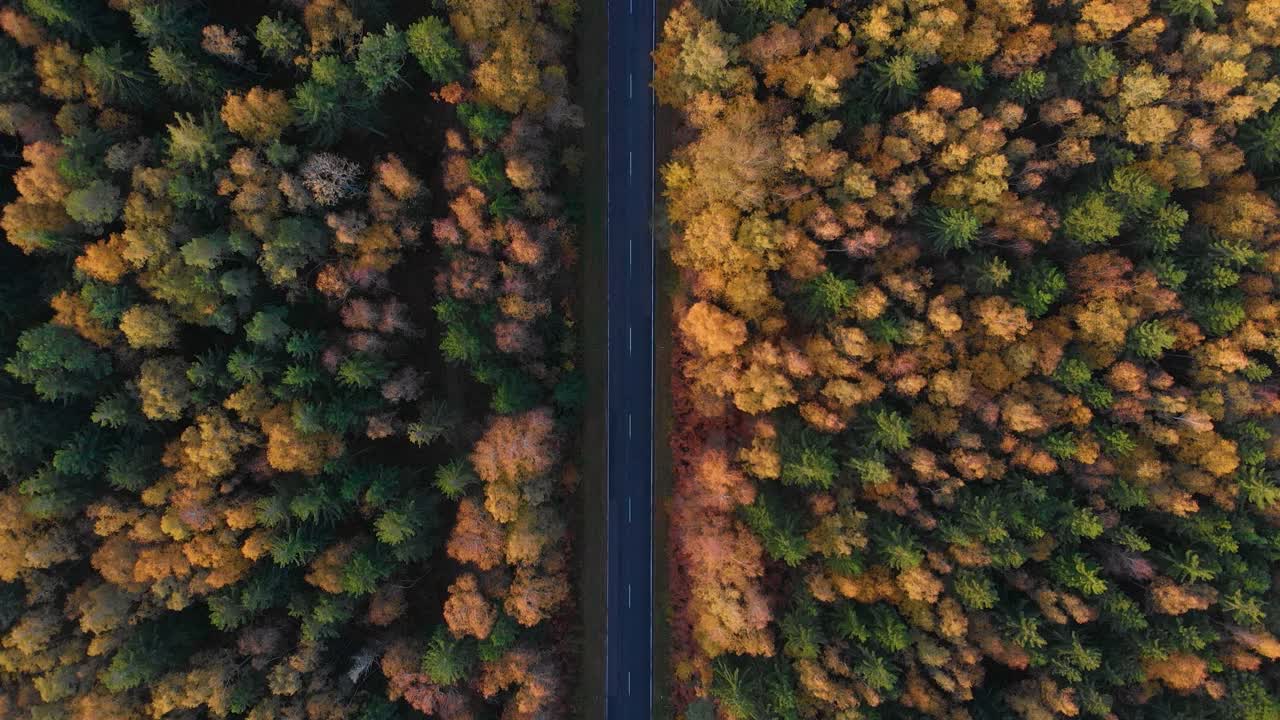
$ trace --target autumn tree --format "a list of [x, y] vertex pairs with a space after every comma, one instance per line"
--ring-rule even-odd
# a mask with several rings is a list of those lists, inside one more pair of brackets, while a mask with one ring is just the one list
[[228, 94], [221, 110], [221, 118], [228, 129], [247, 140], [259, 144], [266, 144], [278, 139], [283, 131], [293, 121], [293, 112], [284, 93], [278, 90], [267, 91], [260, 87], [253, 87], [245, 95]]

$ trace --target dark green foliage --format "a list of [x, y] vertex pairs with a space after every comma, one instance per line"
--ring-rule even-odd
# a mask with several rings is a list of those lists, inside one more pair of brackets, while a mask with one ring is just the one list
[[798, 19], [805, 6], [804, 0], [742, 0], [743, 8], [764, 23], [771, 24], [776, 22], [791, 23]]
[[464, 641], [453, 638], [444, 627], [439, 627], [433, 634], [422, 662], [422, 670], [433, 682], [445, 687], [458, 684], [468, 677], [472, 664], [476, 661], [474, 648]]
[[1280, 715], [1280, 699], [1269, 693], [1262, 680], [1250, 674], [1229, 671], [1225, 674], [1228, 681], [1228, 691], [1226, 702], [1230, 709], [1231, 714], [1227, 716], [1233, 720], [1264, 720]]
[[882, 656], [872, 651], [863, 651], [862, 658], [853, 670], [857, 676], [870, 687], [879, 692], [890, 692], [898, 685], [898, 677], [892, 664]]
[[106, 453], [104, 436], [94, 428], [87, 428], [71, 437], [53, 453], [51, 464], [53, 470], [65, 476], [82, 477], [90, 477], [96, 475], [102, 468]]
[[357, 72], [336, 56], [329, 55], [318, 58], [312, 63], [310, 79], [295, 87], [291, 103], [301, 126], [310, 132], [316, 145], [327, 146], [337, 141], [349, 126], [367, 126], [368, 98]]
[[25, 593], [18, 583], [0, 583], [0, 631], [5, 631], [22, 615], [24, 604]]
[[5, 370], [20, 381], [30, 385], [42, 399], [53, 401], [66, 400], [91, 395], [99, 389], [99, 382], [111, 373], [111, 364], [108, 357], [66, 328], [49, 324], [45, 324], [23, 332], [17, 343], [18, 350], [6, 363]]
[[505, 220], [515, 216], [520, 212], [519, 202], [513, 193], [506, 191], [502, 191], [494, 199], [488, 207], [490, 214], [497, 220]]
[[1280, 489], [1271, 478], [1255, 466], [1245, 468], [1237, 474], [1236, 478], [1244, 500], [1260, 510], [1265, 510], [1280, 502]]
[[0, 99], [9, 100], [22, 97], [24, 93], [30, 92], [35, 84], [33, 72], [31, 65], [22, 55], [15, 43], [7, 38], [0, 39]]
[[1096, 431], [1103, 443], [1105, 452], [1116, 457], [1123, 457], [1132, 452], [1136, 445], [1131, 435], [1121, 427], [1113, 426], [1097, 426]]
[[[406, 33], [407, 49], [417, 60], [425, 73], [436, 83], [444, 84], [460, 80], [465, 72], [462, 53], [450, 27], [435, 16], [428, 16], [412, 24]], [[460, 109], [460, 116], [465, 118]]]
[[867, 329], [868, 336], [876, 341], [891, 344], [899, 343], [903, 336], [903, 329], [901, 323], [895, 318], [891, 316], [882, 316], [872, 321]]
[[872, 86], [884, 104], [891, 106], [903, 104], [921, 91], [921, 83], [918, 73], [918, 63], [914, 56], [907, 54], [900, 54], [878, 61], [870, 67], [873, 75]]
[[481, 188], [492, 194], [497, 195], [509, 188], [509, 182], [505, 169], [505, 160], [499, 151], [491, 151], [468, 161], [468, 168], [471, 179]]
[[715, 673], [711, 691], [720, 708], [734, 717], [744, 720], [758, 720], [766, 716], [761, 714], [753, 695], [751, 678], [745, 676], [739, 668], [731, 667], [725, 660], [719, 660], [714, 667]]
[[210, 210], [214, 205], [213, 199], [215, 192], [211, 178], [184, 173], [174, 175], [167, 188], [168, 196], [178, 207], [191, 210]]
[[400, 73], [407, 50], [405, 35], [389, 23], [381, 34], [371, 33], [365, 35], [358, 48], [355, 69], [369, 92], [376, 95], [404, 82], [401, 78]]
[[810, 554], [811, 550], [801, 528], [797, 527], [797, 514], [788, 511], [774, 498], [761, 494], [753, 505], [741, 507], [741, 513], [744, 521], [759, 538], [766, 552], [770, 557], [791, 567], [796, 567]]
[[458, 114], [461, 121], [473, 139], [488, 143], [494, 142], [505, 135], [510, 123], [508, 116], [496, 108], [488, 105], [471, 103], [463, 103], [458, 106]]
[[[1067, 391], [1081, 396], [1087, 405], [1096, 408], [1105, 408], [1110, 406], [1113, 398], [1110, 390], [1105, 386], [1093, 380], [1091, 372], [1086, 364], [1079, 358], [1069, 357], [1063, 359], [1056, 370], [1053, 376]], [[1058, 445], [1059, 450], [1065, 452], [1065, 447]]]
[[1182, 19], [1189, 23], [1205, 27], [1211, 27], [1215, 24], [1217, 17], [1217, 8], [1222, 4], [1222, 0], [1165, 0], [1164, 7], [1171, 16]]
[[230, 243], [228, 237], [221, 233], [213, 233], [191, 239], [180, 247], [183, 260], [186, 264], [205, 269], [214, 269], [230, 251]]
[[867, 624], [868, 630], [872, 643], [881, 649], [890, 653], [898, 652], [906, 648], [910, 642], [910, 637], [908, 628], [896, 611], [888, 606], [880, 604], [871, 607]]
[[238, 382], [243, 383], [261, 382], [275, 369], [270, 360], [265, 357], [243, 349], [237, 349], [226, 358], [226, 372]]
[[300, 529], [278, 535], [271, 541], [271, 557], [275, 564], [283, 567], [304, 565], [318, 552], [321, 546], [319, 541], [312, 532], [304, 529]]
[[898, 571], [906, 570], [917, 567], [924, 559], [922, 548], [910, 531], [900, 525], [882, 525], [875, 536], [875, 546], [880, 559], [888, 566]]
[[1016, 276], [1013, 294], [1014, 299], [1027, 310], [1028, 314], [1033, 317], [1040, 317], [1048, 313], [1053, 304], [1064, 294], [1067, 288], [1066, 277], [1060, 269], [1047, 262], [1042, 262], [1024, 270]]
[[343, 569], [341, 582], [343, 590], [348, 593], [357, 596], [373, 594], [385, 579], [394, 569], [394, 565], [381, 559], [369, 550], [360, 550], [353, 554]]
[[1105, 195], [1097, 191], [1087, 194], [1069, 207], [1063, 218], [1062, 231], [1067, 238], [1084, 246], [1096, 245], [1107, 242], [1119, 236], [1124, 215], [1109, 203]]
[[264, 55], [278, 62], [286, 63], [291, 61], [301, 43], [301, 30], [296, 23], [289, 19], [281, 16], [271, 17], [263, 16], [255, 28], [255, 37]]
[[498, 660], [504, 652], [513, 646], [520, 637], [520, 629], [515, 621], [505, 614], [499, 614], [488, 637], [477, 644], [477, 654], [480, 660], [486, 662], [492, 662]]
[[953, 587], [957, 597], [966, 607], [977, 610], [985, 610], [994, 607], [998, 599], [998, 595], [995, 584], [984, 573], [968, 571], [957, 573], [953, 579]]
[[[131, 632], [111, 657], [109, 665], [100, 673], [99, 678], [105, 687], [112, 692], [120, 692], [132, 689], [151, 682], [181, 658], [186, 647], [193, 639], [200, 626], [194, 619], [177, 616], [158, 621], [147, 622]], [[189, 621], [181, 623], [180, 618]]]
[[891, 452], [896, 452], [904, 450], [911, 444], [911, 426], [908, 419], [895, 411], [884, 409], [878, 409], [869, 413], [868, 418], [870, 441], [875, 445]]
[[812, 660], [817, 658], [824, 640], [821, 636], [821, 629], [817, 621], [816, 607], [811, 602], [800, 605], [781, 620], [780, 625], [784, 653], [793, 659]]
[[1251, 167], [1259, 171], [1268, 171], [1280, 164], [1280, 111], [1272, 111], [1242, 125], [1239, 131], [1238, 138]]
[[1028, 103], [1040, 97], [1045, 93], [1047, 77], [1043, 70], [1035, 69], [1028, 69], [1018, 74], [1009, 85], [1009, 94], [1016, 100], [1023, 103]]
[[926, 236], [938, 252], [944, 253], [951, 250], [969, 250], [978, 237], [980, 226], [979, 220], [970, 210], [963, 208], [934, 208], [925, 209], [921, 222]]
[[1113, 402], [1113, 395], [1110, 389], [1100, 383], [1092, 382], [1082, 388], [1080, 392], [1082, 398], [1090, 408], [1099, 409], [1105, 409], [1110, 407]]
[[144, 99], [147, 90], [146, 80], [139, 68], [140, 62], [138, 58], [129, 53], [118, 43], [108, 46], [100, 46], [85, 54], [83, 61], [86, 79], [105, 102], [120, 102], [132, 104]]
[[290, 328], [286, 321], [287, 308], [279, 306], [269, 306], [254, 314], [244, 328], [246, 338], [249, 342], [271, 348], [279, 347], [283, 343], [290, 332]]
[[870, 486], [881, 485], [892, 481], [893, 475], [883, 460], [877, 457], [865, 458], [854, 457], [846, 461], [846, 465], [860, 483], [864, 486]]
[[1086, 363], [1082, 359], [1069, 357], [1062, 360], [1054, 374], [1054, 379], [1060, 383], [1070, 392], [1080, 392], [1092, 381], [1092, 374]]
[[1012, 270], [1004, 259], [998, 256], [991, 256], [986, 258], [976, 258], [970, 266], [973, 278], [972, 282], [978, 291], [984, 293], [993, 293], [1008, 285], [1013, 276]]
[[118, 187], [108, 182], [96, 180], [86, 186], [72, 191], [64, 201], [67, 214], [73, 219], [88, 227], [101, 227], [116, 220], [122, 207], [122, 200]]
[[715, 705], [707, 699], [699, 699], [690, 704], [686, 711], [686, 720], [715, 720]]
[[1191, 304], [1190, 309], [1194, 318], [1208, 334], [1218, 336], [1224, 335], [1230, 332], [1240, 325], [1245, 319], [1245, 312], [1243, 304], [1238, 297], [1229, 295], [1217, 297], [1210, 297]]
[[58, 167], [59, 174], [74, 186], [81, 187], [103, 179], [107, 172], [102, 160], [112, 140], [112, 136], [92, 127], [81, 127], [63, 140], [65, 154]]
[[1106, 590], [1107, 586], [1105, 581], [1101, 577], [1101, 568], [1078, 553], [1070, 556], [1064, 556], [1054, 559], [1050, 564], [1051, 575], [1061, 584], [1086, 596], [1100, 595]]
[[90, 418], [96, 425], [117, 430], [137, 422], [136, 401], [126, 393], [118, 392], [114, 394], [101, 397], [96, 404]]
[[50, 26], [72, 32], [77, 35], [93, 36], [98, 13], [94, 4], [85, 0], [22, 0], [21, 5], [26, 12]]
[[407, 431], [407, 437], [414, 444], [418, 446], [429, 445], [447, 436], [451, 427], [456, 424], [457, 420], [452, 411], [440, 400], [426, 403], [421, 412], [419, 420], [409, 424]]
[[493, 411], [500, 414], [512, 414], [531, 409], [542, 399], [536, 383], [522, 372], [510, 370], [500, 370], [492, 372], [482, 372], [477, 379], [492, 386], [493, 392], [489, 405]]
[[361, 709], [355, 720], [401, 720], [402, 716], [398, 706], [385, 698], [376, 695], [370, 697]]
[[23, 508], [24, 514], [38, 521], [67, 520], [73, 517], [81, 508], [87, 498], [84, 485], [80, 479], [60, 473], [50, 465], [46, 465], [20, 482], [17, 487], [18, 493], [24, 497]]
[[1162, 284], [1175, 289], [1181, 288], [1188, 278], [1188, 272], [1175, 260], [1167, 256], [1159, 256], [1148, 263], [1148, 267]]
[[985, 69], [981, 63], [970, 62], [948, 68], [948, 79], [950, 84], [966, 93], [977, 93], [986, 89], [988, 82]]
[[1154, 252], [1161, 253], [1169, 252], [1177, 247], [1181, 240], [1181, 232], [1189, 218], [1187, 211], [1179, 205], [1171, 203], [1162, 206], [1149, 217], [1145, 221], [1139, 229], [1142, 238], [1151, 248]]
[[435, 485], [448, 499], [457, 499], [463, 495], [467, 487], [477, 480], [466, 462], [459, 458], [437, 468], [435, 475]]
[[184, 4], [170, 0], [159, 0], [155, 2], [139, 3], [131, 7], [129, 12], [135, 32], [151, 46], [176, 47], [193, 45], [192, 40], [199, 35], [199, 16]]
[[120, 315], [137, 301], [137, 294], [132, 287], [92, 282], [85, 282], [81, 288], [79, 295], [88, 305], [88, 313], [92, 318], [105, 325], [114, 325], [120, 321]]
[[289, 615], [300, 621], [300, 636], [305, 642], [312, 643], [335, 639], [339, 634], [341, 626], [350, 620], [354, 612], [354, 600], [348, 595], [335, 596], [326, 594], [315, 599], [305, 598], [294, 600], [289, 607]]
[[813, 319], [821, 321], [836, 316], [852, 303], [857, 291], [857, 285], [854, 281], [842, 278], [828, 271], [819, 275], [809, 282], [806, 289], [805, 304], [806, 314]]
[[112, 451], [108, 457], [105, 477], [109, 484], [116, 489], [137, 492], [150, 483], [160, 465], [159, 454], [145, 445], [134, 442], [129, 442]]
[[1129, 342], [1134, 353], [1144, 359], [1156, 359], [1175, 344], [1176, 339], [1159, 320], [1151, 320], [1137, 325], [1130, 331]]
[[807, 427], [798, 426], [784, 432], [780, 444], [782, 460], [781, 478], [782, 484], [810, 488], [829, 489], [837, 475], [838, 467], [834, 450], [831, 446], [830, 437], [819, 433]]
[[180, 99], [196, 101], [200, 100], [209, 101], [217, 93], [218, 81], [211, 69], [203, 64], [186, 51], [155, 45], [148, 54], [148, 61], [151, 69], [164, 87]]
[[257, 260], [271, 282], [278, 285], [290, 284], [296, 280], [299, 271], [318, 256], [325, 248], [325, 237], [322, 230], [315, 221], [305, 217], [286, 217], [276, 225], [273, 235], [263, 246], [261, 255]]
[[554, 389], [553, 395], [556, 406], [565, 416], [573, 416], [579, 411], [585, 402], [588, 391], [585, 377], [580, 373], [568, 374]]
[[415, 515], [413, 503], [402, 504], [402, 509], [390, 510], [386, 511], [380, 515], [375, 523], [376, 535], [379, 541], [388, 545], [395, 546], [403, 544], [415, 536], [421, 529], [421, 519]]
[[1107, 47], [1079, 46], [1072, 50], [1070, 56], [1070, 63], [1072, 72], [1077, 81], [1081, 84], [1092, 88], [1117, 75], [1120, 69], [1120, 64], [1113, 51]]
[[1131, 166], [1116, 168], [1107, 184], [1106, 189], [1111, 199], [1128, 220], [1137, 217], [1146, 218], [1163, 207], [1169, 193], [1159, 186], [1141, 169]]
[[175, 123], [167, 126], [168, 134], [168, 155], [170, 162], [180, 166], [190, 166], [208, 171], [214, 164], [224, 159], [231, 140], [219, 117], [210, 113], [203, 114], [199, 119], [188, 113], [175, 115]]

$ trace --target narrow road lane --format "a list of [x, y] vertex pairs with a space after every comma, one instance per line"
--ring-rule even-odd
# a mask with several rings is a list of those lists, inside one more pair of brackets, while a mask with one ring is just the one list
[[650, 221], [653, 205], [653, 110], [651, 54], [655, 35], [655, 0], [610, 0], [608, 24], [608, 216], [607, 220], [608, 308], [608, 551], [606, 705], [607, 720], [652, 720], [653, 417], [653, 359], [654, 257]]

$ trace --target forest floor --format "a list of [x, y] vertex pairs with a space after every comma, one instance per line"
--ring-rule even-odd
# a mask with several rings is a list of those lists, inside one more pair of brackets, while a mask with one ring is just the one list
[[[389, 281], [399, 297], [408, 305], [413, 322], [423, 334], [411, 342], [422, 343], [415, 366], [426, 375], [426, 396], [443, 397], [449, 407], [461, 413], [451, 439], [420, 448], [401, 442], [371, 441], [363, 453], [373, 462], [393, 461], [412, 470], [422, 483], [432, 483], [436, 468], [456, 458], [460, 447], [468, 447], [481, 428], [488, 411], [487, 394], [463, 367], [447, 362], [437, 348], [444, 331], [432, 309], [438, 300], [433, 279], [443, 257], [430, 232], [430, 218], [448, 217], [448, 195], [442, 191], [444, 131], [456, 122], [453, 107], [434, 97], [424, 97], [420, 90], [401, 86], [392, 97], [382, 127], [384, 134], [345, 137], [338, 147], [368, 168], [378, 156], [389, 153], [397, 154], [431, 191], [428, 202], [419, 209], [423, 235], [421, 245], [409, 251], [391, 272]], [[458, 573], [458, 566], [441, 543], [428, 562], [426, 575], [412, 580], [407, 593], [413, 614], [429, 625], [438, 622], [446, 596], [445, 589]], [[436, 516], [429, 521], [446, 533], [451, 522]], [[445, 508], [434, 508], [433, 513], [447, 512]]]
[[607, 66], [598, 60], [606, 55], [607, 31], [605, 3], [584, 3], [578, 27], [578, 53], [577, 102], [585, 111], [583, 185], [583, 216], [578, 307], [582, 330], [582, 358], [587, 390], [580, 437], [582, 472], [578, 495], [580, 510], [576, 523], [579, 601], [581, 634], [576, 718], [604, 718], [605, 709], [605, 664], [600, 661], [606, 654], [607, 517], [607, 479], [605, 449], [607, 377], [607, 289], [605, 220], [607, 216], [606, 174]]

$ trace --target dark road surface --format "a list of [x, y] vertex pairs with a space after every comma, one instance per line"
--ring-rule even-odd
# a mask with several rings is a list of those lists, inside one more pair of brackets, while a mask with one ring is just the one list
[[653, 97], [650, 89], [655, 22], [654, 0], [609, 0], [608, 25], [607, 231], [608, 301], [608, 384], [607, 399], [608, 535], [606, 720], [652, 720], [653, 558], [653, 355], [654, 261], [650, 219], [653, 206]]

